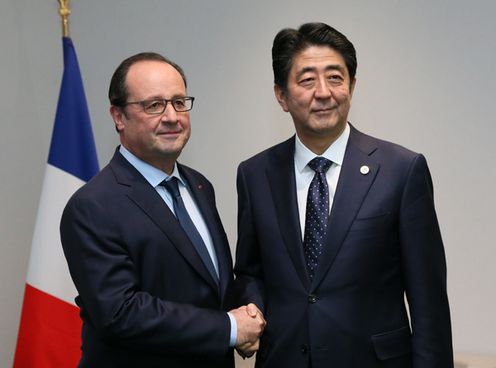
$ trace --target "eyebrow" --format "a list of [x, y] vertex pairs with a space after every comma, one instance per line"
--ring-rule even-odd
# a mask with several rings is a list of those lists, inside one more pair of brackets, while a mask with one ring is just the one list
[[187, 95], [185, 94], [175, 94], [177, 95], [173, 95], [170, 99], [168, 99], [160, 95], [154, 95], [148, 98], [143, 99], [143, 101], [147, 101], [162, 100], [166, 99], [167, 100], [172, 100], [187, 97]]
[[[331, 65], [327, 65], [324, 70], [326, 71], [333, 70], [337, 70], [343, 73], [344, 73], [344, 67], [338, 64], [329, 64]], [[305, 67], [296, 73], [296, 78], [298, 78], [302, 75], [308, 72], [316, 72], [316, 68], [314, 67]]]

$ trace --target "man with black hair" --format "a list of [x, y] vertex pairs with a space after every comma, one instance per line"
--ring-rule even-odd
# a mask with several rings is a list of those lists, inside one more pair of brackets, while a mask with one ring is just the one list
[[450, 316], [446, 287], [446, 267], [444, 250], [434, 206], [432, 183], [425, 157], [392, 143], [377, 139], [360, 132], [347, 121], [356, 79], [357, 60], [354, 45], [342, 34], [324, 23], [306, 23], [297, 29], [282, 29], [274, 39], [272, 54], [276, 98], [283, 110], [290, 113], [296, 130], [295, 136], [241, 163], [238, 170], [238, 238], [235, 271], [240, 304], [255, 303], [265, 315], [267, 323], [257, 355], [257, 368], [453, 368]]

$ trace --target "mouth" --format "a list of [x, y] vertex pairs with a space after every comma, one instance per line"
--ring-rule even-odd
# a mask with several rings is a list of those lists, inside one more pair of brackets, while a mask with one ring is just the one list
[[328, 106], [322, 105], [317, 105], [316, 107], [312, 108], [312, 112], [319, 113], [326, 113], [330, 112], [338, 107], [338, 105], [332, 105]]
[[181, 134], [181, 131], [179, 130], [175, 131], [168, 131], [158, 132], [157, 135], [166, 136], [173, 136]]
[[156, 135], [157, 138], [160, 139], [164, 141], [175, 141], [181, 137], [182, 132], [180, 131], [167, 131], [163, 132], [158, 132]]
[[334, 110], [335, 110], [336, 107], [327, 107], [325, 108], [318, 108], [312, 109], [312, 112], [319, 115], [322, 114], [322, 115], [330, 113]]

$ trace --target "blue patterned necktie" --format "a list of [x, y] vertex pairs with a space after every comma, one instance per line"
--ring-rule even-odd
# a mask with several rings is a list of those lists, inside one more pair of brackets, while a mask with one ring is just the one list
[[305, 226], [304, 241], [303, 240], [305, 258], [308, 272], [311, 281], [312, 281], [318, 264], [318, 259], [322, 252], [327, 230], [329, 214], [329, 190], [326, 178], [326, 173], [333, 162], [323, 157], [316, 157], [307, 164], [315, 173], [310, 185], [307, 198]]
[[178, 179], [173, 176], [170, 180], [161, 182], [160, 185], [164, 186], [171, 195], [173, 200], [173, 205], [175, 214], [181, 226], [191, 241], [203, 262], [215, 281], [218, 282], [219, 278], [211, 257], [203, 240], [186, 209], [178, 187]]

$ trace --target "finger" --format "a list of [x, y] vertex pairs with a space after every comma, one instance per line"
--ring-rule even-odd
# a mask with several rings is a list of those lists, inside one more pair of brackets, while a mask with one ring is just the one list
[[250, 316], [254, 318], [259, 314], [261, 315], [261, 313], [255, 304], [251, 303], [249, 303], [246, 307], [246, 311], [248, 314]]
[[246, 343], [236, 348], [238, 352], [241, 356], [241, 353], [247, 357], [248, 357], [252, 356], [255, 352], [259, 350], [259, 340], [258, 340], [252, 344]]
[[264, 317], [263, 315], [260, 315], [261, 318], [263, 323], [263, 328], [265, 328], [267, 324], [267, 322]]
[[255, 304], [251, 303], [246, 306], [246, 312], [253, 318], [259, 317], [257, 318], [259, 318], [261, 323], [262, 323], [262, 328], [266, 328], [265, 327], [267, 323], [262, 313]]
[[241, 350], [245, 352], [245, 353], [248, 351], [257, 351], [259, 348], [259, 339], [254, 340], [248, 341], [236, 346], [236, 348]]
[[256, 318], [262, 330], [264, 330], [267, 324], [267, 323], [264, 317], [261, 313], [259, 313]]

